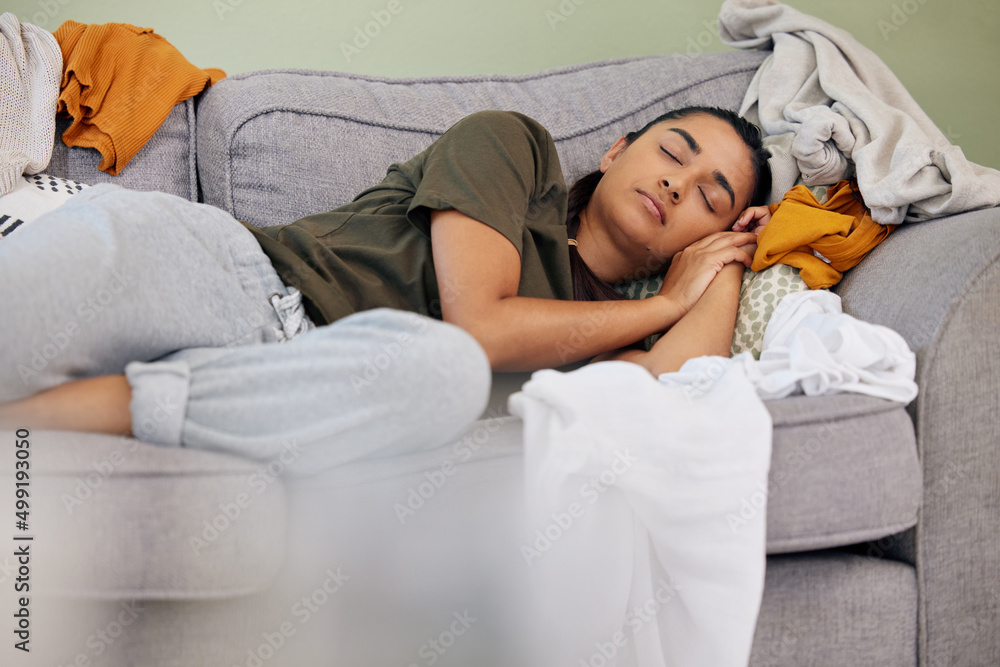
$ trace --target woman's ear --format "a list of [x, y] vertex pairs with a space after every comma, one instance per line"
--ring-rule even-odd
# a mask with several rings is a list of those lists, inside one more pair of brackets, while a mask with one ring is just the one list
[[601, 158], [600, 170], [604, 174], [617, 156], [625, 149], [626, 145], [624, 136], [621, 136], [616, 142]]

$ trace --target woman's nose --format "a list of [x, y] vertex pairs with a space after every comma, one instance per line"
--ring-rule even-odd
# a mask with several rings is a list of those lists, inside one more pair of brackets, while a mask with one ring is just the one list
[[670, 180], [664, 179], [662, 182], [665, 190], [666, 196], [672, 203], [679, 203], [681, 199], [681, 182], [675, 178]]

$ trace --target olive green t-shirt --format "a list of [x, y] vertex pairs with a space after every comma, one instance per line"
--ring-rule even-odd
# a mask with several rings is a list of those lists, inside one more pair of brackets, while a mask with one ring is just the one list
[[[441, 299], [434, 269], [430, 236], [430, 211], [436, 209], [455, 209], [499, 232], [515, 246], [522, 260], [518, 296], [572, 300], [572, 287], [566, 229], [567, 192], [553, 140], [547, 130], [531, 118], [517, 112], [487, 111], [473, 114], [455, 124], [425, 150], [408, 161], [391, 165], [383, 181], [335, 210], [306, 217], [291, 224], [260, 228], [246, 224], [271, 260], [282, 280], [302, 292], [308, 314], [317, 325], [328, 324], [349, 314], [378, 307], [402, 309], [441, 318]], [[449, 289], [464, 289], [469, 286], [443, 286], [446, 297]]]

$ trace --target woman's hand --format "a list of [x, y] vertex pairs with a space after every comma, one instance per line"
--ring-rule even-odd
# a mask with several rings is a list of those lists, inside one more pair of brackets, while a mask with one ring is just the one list
[[738, 262], [749, 268], [753, 256], [747, 252], [747, 246], [754, 243], [756, 236], [750, 232], [731, 232], [723, 231], [708, 236], [692, 244], [674, 255], [658, 295], [668, 297], [683, 308], [683, 312], [688, 312], [700, 298], [708, 286], [723, 267], [730, 262]]
[[758, 235], [771, 218], [769, 207], [765, 206], [749, 207], [741, 213], [732, 227], [732, 231], [737, 232], [752, 232]]
[[734, 224], [732, 230], [736, 232], [752, 232], [754, 235], [754, 241], [743, 246], [742, 249], [753, 258], [757, 249], [756, 236], [760, 233], [771, 218], [771, 214], [768, 206], [758, 206], [756, 207], [751, 207], [742, 212]]

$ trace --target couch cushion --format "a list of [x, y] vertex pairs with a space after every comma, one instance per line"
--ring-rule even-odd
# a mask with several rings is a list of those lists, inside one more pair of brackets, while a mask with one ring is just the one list
[[749, 663], [750, 667], [774, 667], [868, 665], [903, 667], [917, 665], [917, 633], [918, 595], [916, 571], [913, 567], [897, 562], [864, 557], [835, 551], [824, 551], [804, 555], [768, 557], [765, 586]]
[[[774, 432], [768, 495], [768, 553], [783, 553], [845, 545], [875, 539], [900, 532], [916, 524], [922, 496], [922, 478], [912, 421], [902, 403], [856, 394], [838, 394], [818, 397], [796, 396], [765, 402], [772, 416]], [[759, 499], [749, 498], [751, 506]], [[741, 507], [741, 512], [753, 513]]]
[[52, 159], [44, 172], [89, 184], [109, 182], [134, 190], [157, 190], [170, 193], [192, 201], [199, 201], [195, 160], [195, 140], [194, 99], [189, 99], [176, 105], [155, 134], [116, 177], [97, 169], [102, 157], [96, 149], [80, 147], [67, 147], [60, 138], [71, 123], [71, 118], [57, 118]]
[[519, 76], [442, 77], [431, 79], [387, 79], [340, 73], [296, 70], [255, 72], [228, 77], [205, 92], [198, 102], [198, 167], [204, 201], [228, 211], [237, 218], [261, 226], [289, 223], [306, 215], [335, 208], [381, 180], [390, 164], [411, 158], [461, 118], [477, 110], [494, 108], [519, 111], [540, 121], [553, 135], [568, 184], [597, 167], [599, 158], [617, 138], [668, 110], [694, 104], [738, 108], [751, 78], [767, 53], [736, 52], [698, 56], [658, 56], [599, 62]]
[[[30, 434], [30, 499], [29, 534], [34, 535], [33, 589], [43, 594], [112, 599], [197, 599], [226, 597], [266, 589], [284, 559], [285, 493], [283, 482], [271, 473], [281, 472], [281, 462], [259, 463], [212, 452], [153, 446], [128, 438], [79, 433], [35, 431]], [[0, 464], [0, 485], [13, 490], [14, 449]], [[13, 493], [3, 493], [0, 508], [6, 516], [13, 516]], [[14, 441], [14, 433], [2, 432], [5, 442]]]

